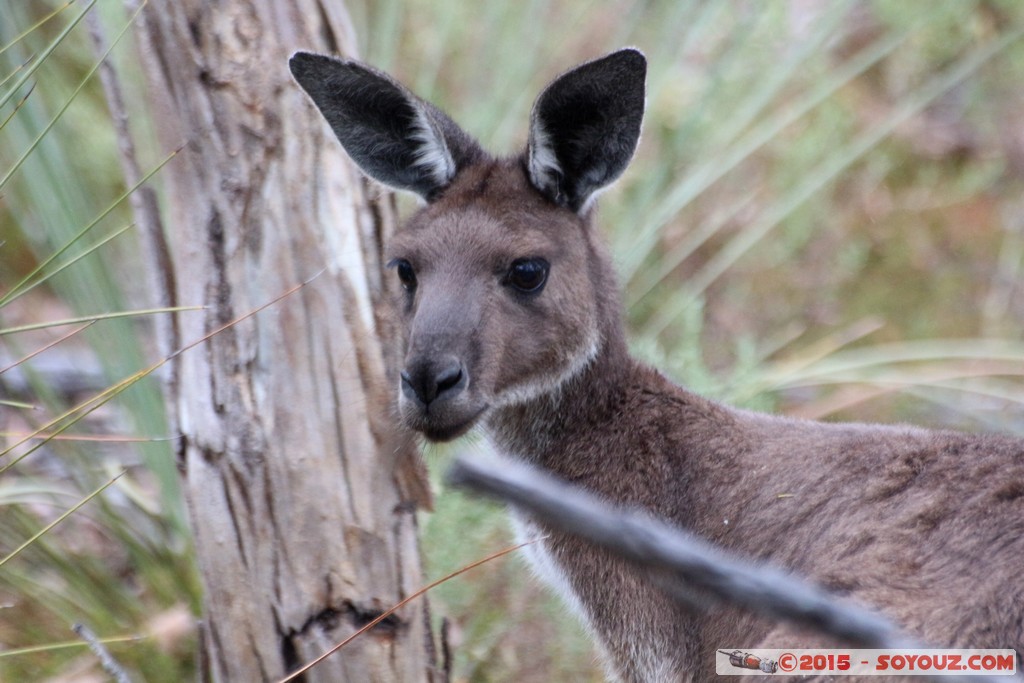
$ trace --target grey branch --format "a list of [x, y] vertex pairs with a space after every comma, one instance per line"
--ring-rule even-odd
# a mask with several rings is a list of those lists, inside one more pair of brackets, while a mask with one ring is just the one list
[[[844, 601], [811, 584], [770, 567], [756, 566], [730, 556], [695, 536], [651, 518], [649, 514], [615, 509], [589, 494], [525, 464], [492, 458], [462, 459], [457, 459], [447, 475], [449, 483], [465, 487], [523, 509], [552, 529], [579, 536], [647, 570], [658, 583], [682, 601], [691, 602], [696, 593], [736, 607], [817, 630], [858, 647], [877, 649], [905, 649], [921, 647], [880, 615]], [[935, 680], [1006, 681], [1006, 677], [970, 676], [959, 678], [944, 676]]]
[[102, 667], [117, 683], [132, 683], [128, 675], [94, 634], [88, 627], [82, 624], [75, 624], [72, 628], [88, 645], [90, 649], [99, 660]]

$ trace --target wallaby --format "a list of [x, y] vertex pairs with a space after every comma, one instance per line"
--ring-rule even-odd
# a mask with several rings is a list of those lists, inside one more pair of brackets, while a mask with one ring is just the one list
[[[405, 331], [404, 367], [395, 379], [401, 421], [433, 441], [453, 440], [478, 424], [502, 454], [534, 463], [612, 503], [642, 509], [755, 561], [771, 562], [885, 613], [922, 642], [935, 646], [1010, 648], [1024, 650], [1024, 439], [866, 424], [830, 424], [771, 416], [720, 405], [679, 387], [628, 354], [614, 268], [593, 221], [594, 196], [623, 173], [637, 146], [644, 108], [646, 59], [637, 49], [623, 49], [555, 78], [534, 102], [525, 152], [511, 158], [493, 158], [441, 111], [366, 64], [299, 52], [289, 66], [357, 165], [369, 176], [391, 187], [417, 193], [425, 202], [386, 247], [401, 288], [396, 307]], [[628, 682], [712, 680], [716, 647], [811, 647], [831, 644], [820, 637], [732, 609], [695, 610], [678, 604], [622, 562], [573, 538], [553, 532], [531, 552], [535, 567], [579, 613], [599, 644], [610, 676]]]

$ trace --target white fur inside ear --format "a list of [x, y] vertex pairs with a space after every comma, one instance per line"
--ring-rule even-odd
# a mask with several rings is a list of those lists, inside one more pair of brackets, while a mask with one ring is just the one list
[[413, 165], [425, 169], [438, 187], [445, 185], [454, 177], [456, 170], [456, 164], [444, 139], [435, 129], [422, 109], [417, 107], [413, 129], [409, 136], [412, 141], [416, 143], [416, 159]]
[[558, 193], [559, 179], [563, 174], [558, 162], [551, 140], [541, 121], [534, 117], [531, 127], [528, 149], [528, 168], [531, 181], [537, 188], [550, 194]]

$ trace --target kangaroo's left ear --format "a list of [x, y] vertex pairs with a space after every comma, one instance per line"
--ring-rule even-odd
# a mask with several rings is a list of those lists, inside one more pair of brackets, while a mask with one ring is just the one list
[[430, 201], [448, 186], [458, 171], [484, 155], [477, 143], [437, 107], [419, 98], [389, 76], [363, 63], [305, 52], [297, 52], [290, 58], [289, 67], [294, 77], [315, 103], [350, 156], [367, 175], [393, 188], [411, 191]]
[[580, 66], [558, 77], [539, 96], [532, 111], [527, 156], [529, 177], [534, 186], [556, 203], [578, 212], [584, 210], [594, 193], [616, 180], [626, 168], [635, 150], [639, 138], [645, 103], [646, 58], [639, 50], [627, 48]]

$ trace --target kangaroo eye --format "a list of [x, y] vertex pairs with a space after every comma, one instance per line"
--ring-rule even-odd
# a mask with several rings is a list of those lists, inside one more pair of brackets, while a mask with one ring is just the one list
[[417, 281], [415, 272], [410, 262], [404, 259], [395, 259], [386, 265], [389, 267], [395, 267], [397, 271], [398, 276], [403, 288], [407, 291], [413, 291], [417, 285]]
[[522, 293], [535, 294], [539, 293], [546, 283], [550, 265], [544, 258], [522, 258], [514, 261], [511, 266], [506, 277], [506, 282], [515, 289]]

